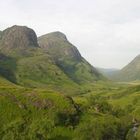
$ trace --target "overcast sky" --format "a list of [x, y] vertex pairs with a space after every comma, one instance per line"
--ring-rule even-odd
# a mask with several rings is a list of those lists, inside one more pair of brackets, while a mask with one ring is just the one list
[[0, 0], [0, 30], [3, 30], [8, 27], [16, 24], [19, 25], [25, 25], [34, 29], [38, 36], [54, 31], [60, 31], [66, 34], [68, 39], [78, 48], [84, 58], [85, 57], [92, 65], [107, 68], [121, 68], [131, 61], [136, 55], [140, 54], [140, 0]]

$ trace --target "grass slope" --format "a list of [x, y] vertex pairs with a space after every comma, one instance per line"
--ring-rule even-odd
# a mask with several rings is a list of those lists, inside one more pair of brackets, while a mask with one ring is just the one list
[[[36, 35], [34, 31], [24, 26], [14, 26], [7, 29], [2, 32], [2, 37], [0, 41], [0, 53], [1, 51], [0, 58], [0, 75], [4, 77], [8, 80], [12, 82], [23, 86], [37, 88], [47, 88], [56, 90], [60, 91], [64, 93], [74, 93], [79, 94], [84, 90], [88, 90], [82, 85], [84, 84], [88, 85], [96, 81], [106, 79], [102, 75], [98, 73], [96, 69], [89, 64], [84, 58], [82, 58], [78, 50], [72, 44], [68, 42], [65, 35], [61, 33], [50, 33], [47, 37], [49, 40], [49, 51], [42, 47], [39, 47]], [[46, 35], [45, 37], [45, 43], [46, 41]], [[38, 39], [42, 40], [42, 37]]]
[[[19, 49], [17, 43], [15, 48], [10, 49], [10, 52], [1, 48], [0, 61], [0, 135], [0, 139], [5, 140], [81, 140], [140, 140], [140, 129], [139, 125], [140, 121], [140, 88], [139, 84], [115, 83], [108, 81], [100, 74], [84, 59], [81, 56], [77, 49], [71, 44], [67, 40], [65, 35], [59, 32], [55, 33], [52, 33], [46, 36], [41, 37], [42, 47], [32, 47], [27, 44], [31, 41], [25, 37], [25, 44], [21, 44], [25, 46]], [[71, 97], [65, 95], [74, 95]], [[24, 37], [21, 33], [20, 36]], [[8, 38], [12, 35], [8, 36]]]
[[133, 81], [140, 80], [140, 55], [137, 56], [137, 57], [126, 66], [121, 70], [117, 73], [112, 76], [112, 80], [113, 79], [117, 81], [127, 81], [128, 82]]
[[68, 76], [70, 78], [74, 81], [78, 83], [83, 83], [96, 81], [106, 79], [100, 74], [99, 74], [97, 70], [92, 66], [83, 58], [79, 52], [76, 47], [69, 42], [64, 34], [60, 32], [52, 32], [54, 33], [47, 34], [42, 36], [38, 38], [39, 45], [53, 58], [59, 68], [63, 70]]
[[0, 82], [5, 81], [3, 85], [0, 86], [0, 138], [3, 140], [27, 140], [25, 139], [32, 140], [67, 140], [88, 140], [92, 139], [103, 140], [121, 140], [125, 139], [130, 140], [139, 140], [139, 127], [136, 134], [132, 131], [133, 127], [133, 118], [140, 122], [139, 93], [140, 86], [132, 86], [128, 87], [127, 85], [122, 86], [108, 83], [108, 85], [103, 84], [100, 83], [91, 93], [77, 96], [74, 96], [73, 99], [62, 94], [51, 90], [43, 89], [38, 89], [26, 88], [12, 84], [4, 79], [0, 77]]
[[51, 91], [41, 90], [37, 90], [29, 89], [21, 87], [9, 85], [9, 86], [5, 84], [4, 87], [0, 86], [0, 138], [3, 140], [9, 140], [7, 139], [16, 140], [23, 140], [27, 139], [31, 140], [54, 139], [67, 139], [67, 137], [72, 137], [72, 130], [73, 129], [69, 128], [74, 126], [77, 120], [76, 116], [78, 115], [78, 112], [74, 104], [70, 98], [66, 97], [59, 93]]

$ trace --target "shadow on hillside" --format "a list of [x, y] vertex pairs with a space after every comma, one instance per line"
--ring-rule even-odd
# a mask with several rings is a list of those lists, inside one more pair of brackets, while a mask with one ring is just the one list
[[16, 83], [16, 78], [15, 74], [16, 68], [16, 62], [15, 58], [10, 57], [5, 55], [1, 53], [0, 54], [0, 75], [10, 81], [14, 83]]

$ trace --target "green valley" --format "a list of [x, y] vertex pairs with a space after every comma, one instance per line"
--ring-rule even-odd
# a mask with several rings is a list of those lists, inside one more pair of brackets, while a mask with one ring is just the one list
[[0, 140], [140, 140], [140, 82], [131, 80], [126, 82], [115, 82], [106, 78], [104, 73], [102, 74], [98, 70], [83, 58], [77, 48], [69, 42], [66, 36], [60, 32], [54, 32], [38, 37], [34, 31], [28, 27], [15, 25], [1, 32], [0, 33]]

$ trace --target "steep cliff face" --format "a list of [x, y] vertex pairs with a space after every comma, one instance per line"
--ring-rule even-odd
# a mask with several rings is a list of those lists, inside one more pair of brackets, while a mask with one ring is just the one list
[[28, 47], [38, 47], [37, 38], [37, 37], [34, 31], [31, 29], [25, 26], [15, 26], [17, 25], [13, 26], [9, 28], [8, 28], [2, 32], [1, 36], [0, 45], [0, 49], [5, 49], [7, 50], [20, 48], [24, 49]]

